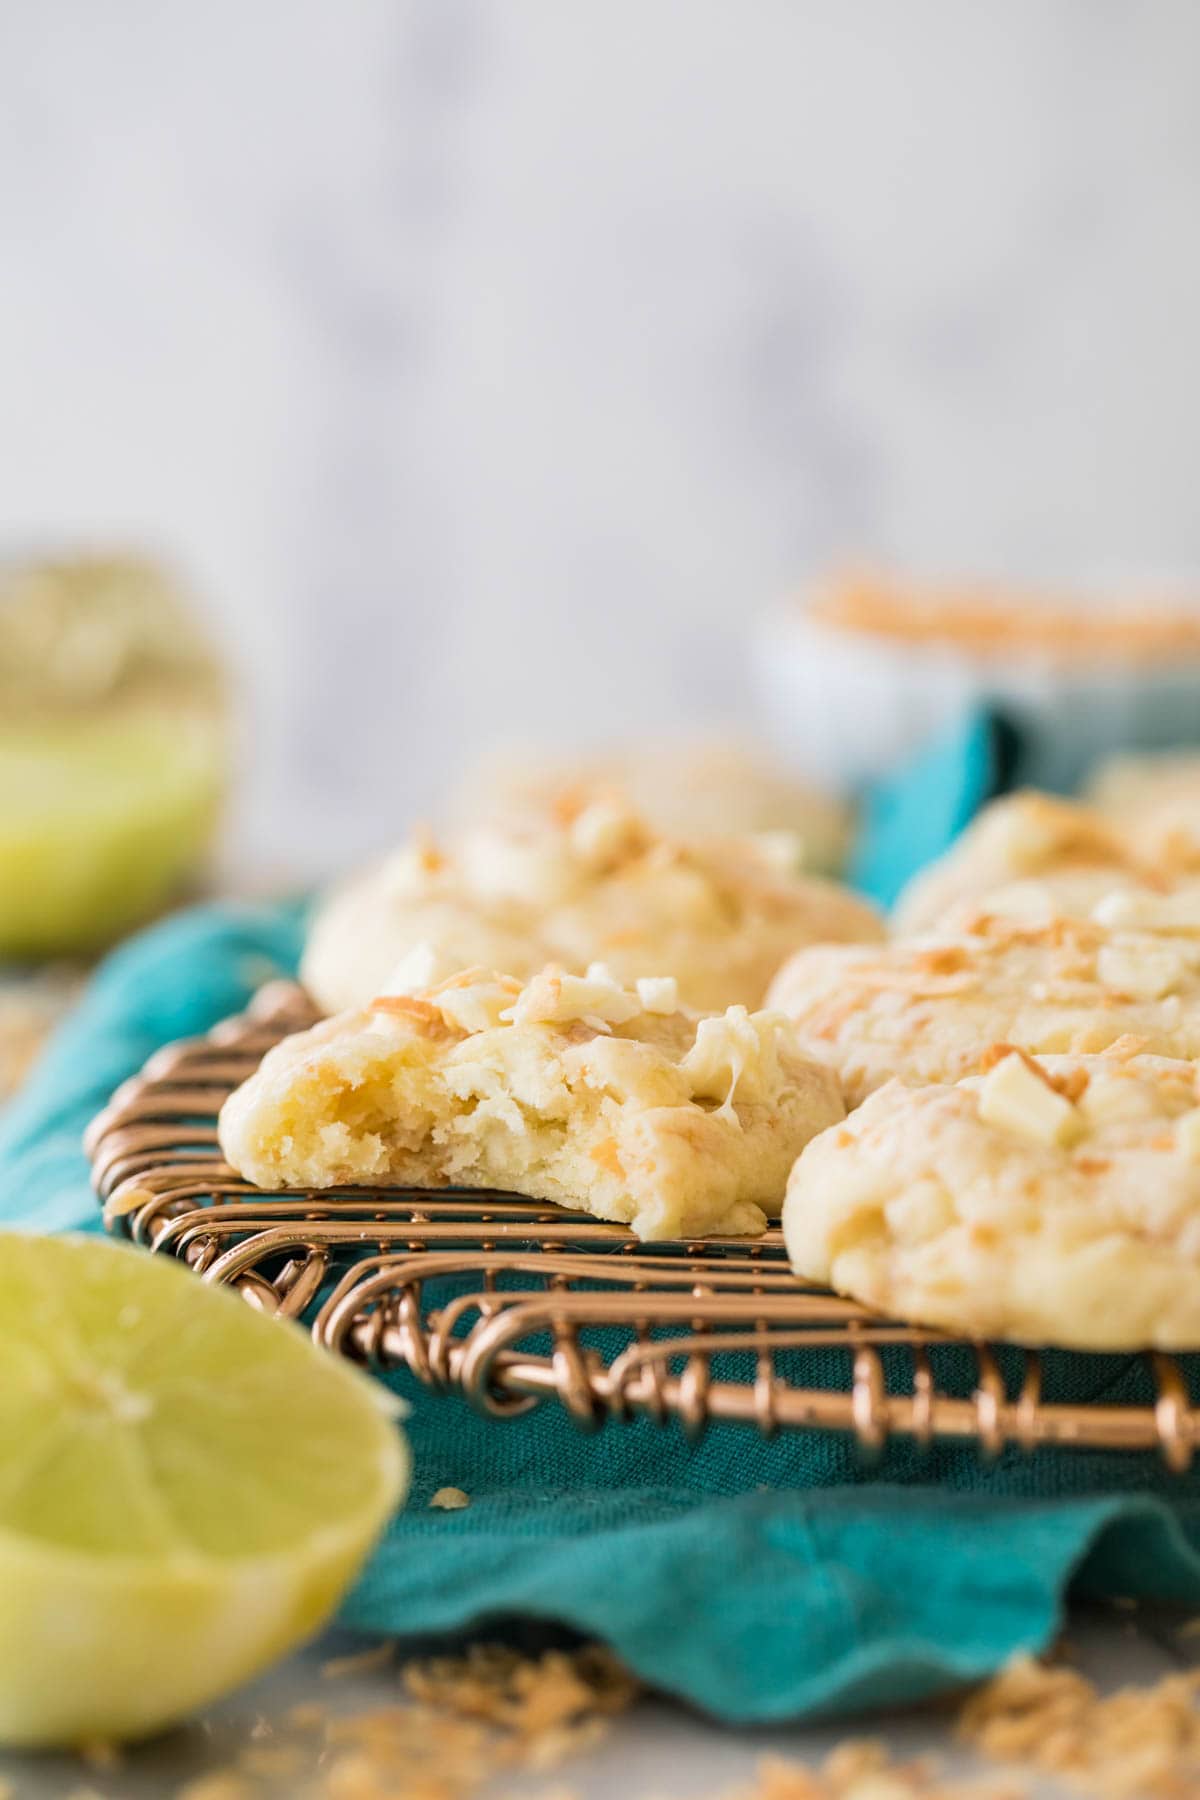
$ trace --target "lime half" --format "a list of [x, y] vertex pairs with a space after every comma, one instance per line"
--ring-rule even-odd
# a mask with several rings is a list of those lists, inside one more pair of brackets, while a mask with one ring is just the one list
[[384, 1389], [314, 1345], [299, 1327], [272, 1320], [169, 1260], [94, 1239], [0, 1235], [0, 1742], [27, 1747], [143, 1737], [251, 1676], [316, 1630], [353, 1579], [407, 1484], [408, 1456]]
[[217, 721], [183, 709], [141, 708], [42, 723], [0, 719], [0, 958], [57, 954], [100, 947], [162, 906], [201, 859], [214, 830], [224, 774], [223, 729]]

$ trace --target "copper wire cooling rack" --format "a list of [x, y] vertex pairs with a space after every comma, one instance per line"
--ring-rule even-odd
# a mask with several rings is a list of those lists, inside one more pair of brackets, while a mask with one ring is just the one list
[[890, 1436], [975, 1442], [984, 1454], [1051, 1445], [1127, 1451], [1158, 1450], [1173, 1469], [1187, 1468], [1200, 1438], [1200, 1416], [1179, 1363], [1164, 1355], [1146, 1357], [1145, 1404], [1065, 1403], [1044, 1398], [1044, 1364], [1039, 1354], [960, 1341], [884, 1319], [790, 1274], [778, 1228], [761, 1237], [645, 1246], [623, 1229], [512, 1195], [474, 1191], [392, 1189], [264, 1194], [241, 1179], [219, 1155], [215, 1118], [223, 1100], [279, 1038], [314, 1021], [300, 988], [278, 982], [262, 991], [249, 1011], [198, 1039], [167, 1046], [118, 1091], [88, 1132], [88, 1149], [108, 1225], [155, 1252], [177, 1255], [207, 1280], [228, 1283], [263, 1310], [293, 1317], [312, 1314], [317, 1341], [382, 1370], [406, 1366], [432, 1390], [457, 1390], [486, 1413], [509, 1416], [553, 1399], [586, 1431], [609, 1419], [648, 1415], [698, 1434], [712, 1421], [740, 1421], [764, 1432], [819, 1429], [854, 1433], [866, 1451], [880, 1451]]

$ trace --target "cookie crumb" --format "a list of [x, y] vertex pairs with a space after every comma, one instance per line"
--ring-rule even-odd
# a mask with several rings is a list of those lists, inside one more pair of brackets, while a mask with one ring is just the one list
[[396, 1644], [394, 1639], [385, 1639], [360, 1651], [327, 1660], [319, 1667], [322, 1679], [335, 1680], [384, 1668], [394, 1660]]
[[[474, 1800], [504, 1770], [540, 1774], [597, 1743], [612, 1715], [629, 1705], [639, 1690], [636, 1682], [604, 1646], [592, 1645], [571, 1651], [550, 1651], [532, 1660], [505, 1646], [475, 1645], [465, 1654], [406, 1664], [402, 1673], [405, 1699], [337, 1717], [304, 1709], [303, 1724], [320, 1722], [321, 1737], [303, 1748], [313, 1772], [311, 1781], [293, 1780], [288, 1800], [453, 1800]], [[218, 1789], [186, 1800], [226, 1800]], [[250, 1769], [244, 1752], [238, 1768]], [[240, 1793], [231, 1792], [227, 1800], [243, 1800]], [[299, 1708], [287, 1716], [295, 1725]]]
[[996, 1776], [940, 1778], [932, 1760], [924, 1757], [904, 1762], [893, 1761], [885, 1747], [873, 1740], [848, 1740], [836, 1747], [818, 1768], [775, 1756], [760, 1760], [753, 1783], [728, 1792], [722, 1800], [1028, 1800], [1030, 1787], [1018, 1777]]
[[451, 1511], [464, 1509], [470, 1505], [470, 1497], [463, 1489], [453, 1486], [443, 1486], [434, 1492], [428, 1504], [432, 1508]]
[[1086, 1676], [1021, 1655], [967, 1700], [959, 1716], [959, 1735], [984, 1755], [998, 1760], [1023, 1762], [1066, 1780], [1076, 1790], [1108, 1800], [1171, 1800], [1200, 1791], [1200, 1670], [1168, 1675], [1149, 1687], [1125, 1687], [1103, 1697]]

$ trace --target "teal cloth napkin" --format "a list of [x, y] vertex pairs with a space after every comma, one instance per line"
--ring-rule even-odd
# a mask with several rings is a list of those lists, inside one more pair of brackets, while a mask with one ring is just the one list
[[970, 709], [948, 730], [894, 772], [873, 782], [860, 797], [860, 826], [849, 870], [853, 884], [887, 910], [893, 905], [907, 881], [948, 846], [984, 804], [1009, 788], [1018, 762], [1019, 742], [1014, 726], [992, 709]]
[[[646, 1419], [585, 1437], [553, 1406], [506, 1422], [482, 1419], [456, 1397], [434, 1397], [404, 1377], [395, 1384], [412, 1405], [415, 1488], [342, 1613], [348, 1624], [414, 1636], [519, 1616], [558, 1622], [606, 1639], [643, 1678], [729, 1720], [760, 1721], [913, 1701], [994, 1671], [1012, 1652], [1042, 1648], [1055, 1636], [1068, 1586], [1096, 1595], [1135, 1595], [1200, 1608], [1200, 1476], [1170, 1477], [1154, 1456], [1009, 1452], [985, 1464], [972, 1447], [892, 1445], [878, 1465], [864, 1465], [850, 1439], [821, 1432], [764, 1439], [747, 1428], [714, 1427], [698, 1445]], [[39, 1230], [100, 1229], [79, 1137], [114, 1088], [165, 1041], [201, 1032], [242, 1006], [266, 978], [294, 971], [303, 929], [302, 909], [225, 906], [186, 912], [129, 943], [104, 963], [80, 1006], [55, 1037], [18, 1100], [0, 1115], [0, 1223]], [[979, 714], [869, 797], [855, 872], [862, 886], [884, 902], [1004, 784], [1009, 761], [1003, 725]], [[1147, 1374], [1133, 1358], [1046, 1357], [1047, 1399], [1148, 1400]], [[968, 1353], [934, 1352], [947, 1390], [969, 1394], [974, 1370]], [[471, 1506], [453, 1514], [430, 1509], [429, 1498], [443, 1484], [464, 1488]], [[835, 1359], [816, 1370], [809, 1352], [809, 1378], [845, 1382], [849, 1371]], [[1019, 1379], [1020, 1352], [1000, 1353], [1006, 1379]]]

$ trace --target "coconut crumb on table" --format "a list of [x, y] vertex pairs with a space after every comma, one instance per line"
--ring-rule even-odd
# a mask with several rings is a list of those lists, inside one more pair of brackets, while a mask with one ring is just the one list
[[[935, 1758], [896, 1764], [877, 1740], [849, 1740], [835, 1749], [817, 1769], [775, 1757], [762, 1762], [753, 1785], [735, 1789], [722, 1800], [1020, 1800], [1029, 1793], [1029, 1774], [1048, 1775], [1070, 1791], [1099, 1800], [1197, 1800], [1200, 1795], [1200, 1670], [1168, 1675], [1150, 1686], [1121, 1688], [1104, 1696], [1083, 1674], [1064, 1666], [1022, 1655], [968, 1697], [958, 1712], [957, 1735], [979, 1755], [1013, 1766], [1004, 1775], [948, 1778], [939, 1774]], [[1200, 1631], [1194, 1620], [1182, 1629], [1187, 1636]]]
[[[270, 1742], [250, 1741], [228, 1769], [199, 1778], [177, 1791], [176, 1800], [373, 1800], [475, 1800], [487, 1789], [530, 1800], [573, 1800], [573, 1796], [543, 1779], [567, 1760], [593, 1747], [613, 1719], [639, 1696], [639, 1683], [603, 1645], [528, 1657], [501, 1645], [474, 1645], [464, 1654], [409, 1662], [399, 1670], [404, 1698], [345, 1715], [311, 1702], [290, 1708]], [[1006, 1767], [973, 1776], [947, 1773], [935, 1755], [895, 1761], [881, 1740], [849, 1737], [814, 1766], [783, 1757], [765, 1757], [749, 1781], [709, 1796], [709, 1800], [1029, 1800], [1032, 1776], [1050, 1777], [1068, 1791], [1099, 1800], [1198, 1800], [1200, 1789], [1200, 1671], [1170, 1675], [1151, 1685], [1102, 1695], [1086, 1677], [1060, 1664], [1020, 1656], [966, 1699], [956, 1714], [957, 1735], [971, 1750]]]
[[327, 1722], [324, 1740], [336, 1753], [317, 1792], [331, 1800], [464, 1800], [507, 1769], [543, 1772], [596, 1743], [609, 1717], [632, 1702], [638, 1686], [611, 1654], [598, 1645], [567, 1652], [549, 1651], [533, 1661], [503, 1646], [474, 1646], [464, 1655], [411, 1663], [401, 1672], [408, 1703]]
[[[327, 1680], [337, 1680], [371, 1672], [388, 1667], [396, 1658], [396, 1640], [388, 1638], [357, 1652], [326, 1660], [320, 1666], [320, 1677]], [[289, 1717], [293, 1723], [300, 1723], [296, 1716], [302, 1708], [293, 1708]]]
[[480, 1718], [525, 1739], [550, 1726], [560, 1726], [573, 1720], [612, 1715], [627, 1708], [637, 1695], [639, 1685], [613, 1654], [598, 1643], [571, 1650], [548, 1650], [534, 1661], [502, 1645], [475, 1645], [464, 1656], [438, 1657], [406, 1665], [402, 1673], [406, 1690], [414, 1700], [464, 1716]]
[[955, 1777], [946, 1782], [939, 1779], [934, 1761], [926, 1756], [902, 1762], [893, 1761], [883, 1744], [875, 1740], [849, 1740], [836, 1748], [815, 1768], [785, 1758], [769, 1757], [760, 1762], [752, 1783], [727, 1792], [720, 1800], [1026, 1800], [1029, 1786], [1017, 1777]]
[[[532, 1659], [504, 1646], [474, 1645], [464, 1654], [411, 1662], [400, 1671], [404, 1699], [341, 1715], [313, 1701], [291, 1707], [269, 1745], [260, 1736], [247, 1744], [228, 1768], [190, 1782], [177, 1792], [176, 1800], [268, 1800], [285, 1793], [289, 1800], [473, 1800], [487, 1785], [510, 1773], [536, 1777], [596, 1744], [611, 1718], [634, 1700], [639, 1685], [607, 1649], [597, 1644], [567, 1651], [550, 1650]], [[378, 1667], [395, 1653], [393, 1641], [356, 1656], [336, 1659], [321, 1672], [334, 1675]], [[526, 1800], [552, 1800], [548, 1789], [522, 1788]]]
[[1104, 1696], [1079, 1672], [1020, 1656], [965, 1702], [959, 1717], [959, 1735], [986, 1757], [1029, 1765], [1054, 1776], [1075, 1791], [1104, 1800], [1195, 1800], [1200, 1790], [1200, 1670], [1168, 1675], [1149, 1687], [1124, 1687]]

